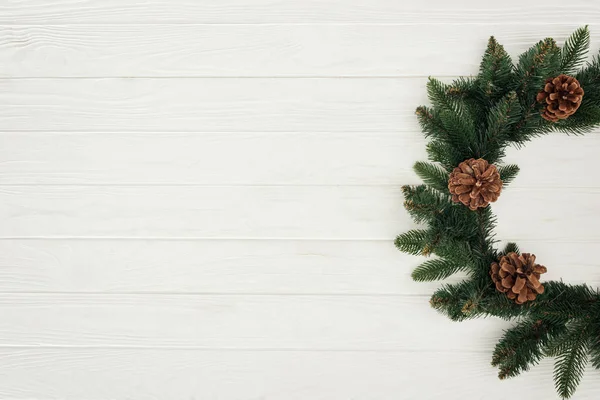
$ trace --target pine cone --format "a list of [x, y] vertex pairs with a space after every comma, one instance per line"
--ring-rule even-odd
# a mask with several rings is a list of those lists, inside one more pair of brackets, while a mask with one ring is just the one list
[[495, 202], [499, 197], [502, 187], [502, 182], [497, 168], [483, 159], [471, 159], [461, 162], [458, 167], [454, 169], [449, 178], [448, 187], [454, 202], [461, 203], [473, 210], [486, 207], [491, 202]]
[[536, 299], [537, 294], [542, 294], [544, 291], [544, 287], [539, 281], [540, 275], [547, 272], [546, 267], [535, 263], [536, 258], [534, 254], [524, 253], [520, 255], [514, 252], [511, 252], [500, 258], [499, 262], [492, 263], [490, 273], [497, 290], [506, 294], [509, 299], [514, 299], [517, 304], [523, 304], [528, 301], [532, 301]]
[[565, 119], [574, 114], [581, 104], [584, 91], [577, 79], [567, 75], [562, 74], [556, 77], [548, 79], [543, 90], [539, 92], [536, 98], [537, 102], [544, 102], [546, 106], [541, 114], [544, 119], [552, 122], [556, 122], [561, 119]]

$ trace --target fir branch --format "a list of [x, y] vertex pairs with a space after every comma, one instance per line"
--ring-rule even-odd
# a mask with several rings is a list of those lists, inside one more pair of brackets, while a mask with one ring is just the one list
[[529, 370], [531, 366], [537, 365], [541, 359], [545, 356], [544, 349], [552, 338], [564, 332], [565, 326], [561, 324], [556, 324], [538, 319], [527, 318], [512, 328], [506, 331], [496, 346], [493, 354], [492, 365], [499, 368], [499, 378], [503, 379], [516, 376], [522, 372]]
[[560, 50], [553, 38], [546, 38], [535, 45], [519, 57], [519, 61], [515, 69], [516, 74], [518, 81], [518, 87], [517, 92], [520, 92], [527, 101], [524, 103], [529, 105], [537, 93], [541, 89], [543, 81], [548, 77], [558, 75], [560, 68]]
[[[586, 67], [579, 71], [574, 77], [578, 80], [585, 93], [582, 102], [582, 107], [588, 104], [598, 106], [600, 105], [600, 55], [596, 55], [591, 62], [587, 63]], [[576, 112], [573, 116], [578, 114]]]
[[492, 97], [499, 91], [510, 90], [514, 81], [512, 60], [502, 45], [499, 44], [493, 36], [489, 38], [488, 44], [480, 65], [478, 77], [478, 81], [482, 89], [486, 95]]
[[417, 223], [432, 222], [441, 215], [443, 214], [445, 209], [450, 206], [449, 196], [429, 187], [425, 185], [411, 186], [407, 185], [402, 187], [402, 189], [405, 199], [404, 205], [406, 209]]
[[575, 30], [565, 43], [561, 52], [561, 72], [569, 75], [572, 74], [582, 65], [586, 58], [589, 50], [590, 40], [590, 34], [587, 25], [576, 30]]
[[426, 261], [415, 269], [411, 275], [412, 279], [419, 282], [426, 281], [432, 281], [445, 279], [460, 271], [468, 270], [471, 267], [467, 264], [461, 264], [457, 262], [441, 258]]
[[466, 281], [451, 285], [445, 285], [433, 294], [430, 300], [431, 307], [455, 321], [461, 321], [467, 319], [476, 315], [476, 310], [478, 306], [479, 291], [476, 285], [471, 281]]
[[439, 163], [443, 166], [446, 171], [451, 172], [458, 164], [464, 160], [462, 154], [457, 152], [446, 143], [440, 140], [432, 140], [427, 144], [426, 149], [428, 156], [429, 160]]
[[424, 106], [419, 106], [416, 111], [417, 118], [426, 137], [433, 138], [438, 145], [438, 149], [443, 155], [442, 159], [455, 160], [463, 160], [471, 157], [474, 152], [472, 149], [473, 137], [473, 128], [465, 126], [463, 120], [453, 112], [429, 108]]
[[517, 244], [512, 242], [508, 242], [503, 251], [504, 256], [505, 255], [512, 252], [519, 254], [520, 254], [520, 250]]
[[512, 182], [516, 177], [520, 170], [520, 169], [517, 165], [513, 164], [509, 164], [499, 167], [498, 170], [500, 175], [500, 179], [503, 181], [503, 185], [506, 186]]
[[429, 255], [432, 250], [428, 250], [432, 239], [429, 231], [423, 230], [415, 230], [417, 229], [398, 235], [395, 240], [395, 246], [401, 251], [414, 255]]
[[536, 99], [537, 94], [542, 88], [546, 78], [558, 75], [560, 68], [560, 51], [553, 38], [548, 38], [539, 42], [519, 57], [519, 62], [515, 68], [516, 79], [518, 83], [516, 91], [520, 101], [522, 109], [520, 121], [515, 125], [511, 135], [511, 140], [518, 143], [522, 143], [549, 130], [548, 125], [540, 116], [538, 103]]
[[443, 83], [435, 78], [429, 77], [427, 84], [427, 91], [429, 99], [437, 110], [442, 111], [447, 111], [462, 116], [464, 115], [464, 111], [459, 102], [457, 97], [454, 96], [449, 85]]
[[487, 128], [482, 138], [481, 148], [484, 149], [481, 156], [491, 163], [497, 162], [500, 158], [504, 156], [504, 150], [506, 143], [510, 138], [510, 133], [512, 126], [518, 122], [521, 116], [521, 111], [516, 92], [512, 91], [503, 97], [494, 105], [490, 109], [487, 115]]
[[433, 164], [419, 161], [420, 162], [416, 162], [413, 168], [417, 174], [425, 183], [433, 188], [445, 193], [448, 192], [448, 179], [449, 175], [446, 171]]
[[[581, 376], [588, 352], [593, 365], [600, 370], [600, 293], [585, 285], [571, 285], [555, 281], [543, 282], [544, 290], [534, 301], [518, 304], [497, 290], [490, 276], [490, 265], [506, 253], [520, 251], [516, 244], [509, 242], [501, 252], [495, 248], [494, 229], [496, 220], [489, 206], [474, 212], [461, 204], [452, 203], [447, 187], [448, 175], [461, 162], [469, 158], [483, 158], [500, 166], [506, 147], [511, 144], [519, 146], [533, 138], [551, 131], [582, 133], [600, 125], [600, 56], [596, 57], [576, 74], [585, 92], [582, 103], [575, 114], [554, 124], [542, 119], [540, 113], [542, 106], [535, 100], [546, 79], [579, 67], [587, 50], [590, 35], [584, 27], [570, 37], [561, 51], [552, 38], [541, 41], [519, 57], [518, 65], [514, 67], [503, 48], [491, 37], [477, 78], [457, 79], [450, 86], [432, 78], [428, 84], [428, 94], [434, 107], [418, 107], [417, 114], [424, 133], [430, 140], [427, 146], [428, 159], [433, 163], [418, 162], [413, 169], [426, 184], [403, 187], [406, 208], [415, 221], [426, 224], [425, 228], [410, 231], [397, 237], [395, 243], [400, 250], [417, 255], [434, 255], [439, 257], [421, 264], [411, 274], [418, 281], [444, 279], [459, 271], [469, 272], [467, 279], [457, 284], [443, 286], [433, 294], [430, 302], [433, 307], [454, 321], [490, 316], [506, 319], [520, 318], [520, 322], [513, 328], [507, 331], [496, 347], [493, 362], [500, 370], [500, 378], [514, 376], [536, 364], [543, 356], [556, 355], [555, 379], [559, 394], [566, 398], [573, 393]], [[516, 165], [504, 165], [498, 168], [504, 185], [510, 183], [520, 171]]]
[[559, 395], [564, 399], [570, 398], [575, 391], [584, 373], [588, 355], [587, 351], [589, 343], [587, 324], [579, 322], [572, 325], [567, 333], [559, 336], [555, 339], [558, 343], [554, 345], [553, 351], [549, 353], [556, 357], [554, 369], [554, 375], [555, 385]]
[[600, 105], [594, 105], [584, 101], [576, 113], [566, 119], [557, 122], [550, 125], [550, 129], [555, 131], [578, 135], [591, 132], [600, 125]]

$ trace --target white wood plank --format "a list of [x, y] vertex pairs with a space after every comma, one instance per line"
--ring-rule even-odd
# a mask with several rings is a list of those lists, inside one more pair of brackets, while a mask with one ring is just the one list
[[[417, 181], [411, 167], [417, 159], [426, 159], [425, 143], [421, 134], [335, 133], [198, 133], [190, 132], [112, 133], [108, 132], [63, 134], [58, 132], [0, 132], [0, 184], [164, 184], [259, 185], [263, 184], [294, 185], [315, 184], [319, 185], [392, 184]], [[588, 147], [581, 145], [581, 150], [593, 150], [594, 144]], [[597, 140], [596, 150], [600, 150], [600, 140]]]
[[207, 24], [222, 23], [226, 24], [247, 23], [462, 23], [486, 24], [499, 22], [518, 25], [523, 24], [564, 23], [567, 14], [569, 22], [585, 24], [599, 17], [600, 8], [597, 3], [585, 0], [572, 0], [567, 3], [557, 0], [524, 3], [518, 0], [505, 0], [501, 4], [472, 0], [463, 0], [450, 2], [443, 0], [428, 0], [417, 2], [390, 0], [312, 0], [308, 1], [286, 0], [231, 0], [209, 1], [185, 0], [157, 0], [141, 2], [136, 0], [11, 0], [0, 5], [0, 24], [78, 24], [111, 23], [200, 23]]
[[378, 132], [420, 131], [413, 111], [417, 106], [426, 102], [425, 79], [231, 79], [38, 79], [0, 80], [0, 125], [3, 131], [39, 130], [48, 131], [171, 131], [216, 132]]
[[[243, 77], [370, 76], [451, 76], [476, 74], [489, 36], [494, 35], [515, 56], [543, 38], [550, 36], [562, 41], [580, 25], [567, 20], [565, 25], [455, 25], [417, 26], [413, 24], [397, 25], [134, 25], [12, 26], [0, 27], [0, 77], [120, 77], [135, 76], [188, 77], [209, 76]], [[590, 25], [594, 54], [600, 45], [600, 25]]]
[[410, 284], [410, 266], [420, 262], [420, 258], [399, 253], [390, 241], [353, 242], [349, 241], [206, 241], [172, 240], [166, 241], [120, 240], [1, 240], [0, 245], [0, 291], [19, 292], [195, 293], [350, 294], [429, 294], [438, 284]]
[[[350, 399], [373, 400], [409, 399], [430, 400], [446, 399], [451, 400], [475, 399], [504, 400], [507, 393], [533, 393], [543, 399], [556, 399], [552, 379], [552, 362], [548, 360], [519, 377], [504, 381], [497, 380], [495, 369], [489, 365], [490, 355], [486, 353], [417, 352], [361, 352], [249, 351], [205, 351], [189, 349], [173, 350], [35, 348], [37, 349], [0, 349], [0, 396], [6, 400], [54, 399], [127, 400], [133, 399], [148, 400], [166, 399], [173, 400], [206, 399], [232, 400], [253, 399], [276, 400], [346, 400]], [[594, 400], [600, 388], [600, 380], [594, 378], [597, 372], [589, 369], [573, 400]]]
[[491, 348], [508, 323], [500, 320], [484, 319], [470, 321], [458, 324], [440, 316], [430, 307], [427, 296], [236, 295], [184, 295], [20, 294], [0, 294], [0, 346], [84, 346], [189, 347], [237, 349], [384, 350], [466, 350]]
[[30, 187], [26, 186], [3, 186], [0, 190], [0, 221], [0, 236], [33, 236], [152, 237], [188, 237], [313, 238], [392, 238], [394, 226], [405, 226], [410, 223], [402, 208], [400, 189], [373, 187], [232, 187], [124, 186], [97, 187], [57, 186]]
[[[426, 159], [425, 142], [422, 133], [299, 133], [293, 134], [261, 133], [230, 133], [157, 132], [141, 133], [122, 132], [72, 133], [48, 132], [0, 132], [0, 184], [73, 184], [96, 185], [121, 184], [216, 185], [395, 185], [420, 183], [412, 170], [413, 162]], [[534, 140], [522, 149], [510, 148], [505, 162], [519, 164], [522, 171], [510, 187], [600, 187], [600, 174], [594, 174], [596, 155], [600, 153], [600, 134], [590, 134], [582, 137], [553, 134]]]
[[[389, 295], [412, 294], [429, 295], [440, 286], [440, 282], [422, 283], [413, 282], [410, 277], [411, 270], [426, 258], [405, 255], [397, 251], [390, 241], [263, 241], [119, 240], [35, 240], [0, 240], [0, 292], [126, 293], [307, 294], [378, 294]], [[558, 245], [542, 241], [520, 241], [519, 245], [525, 251], [534, 253], [549, 268], [544, 280], [561, 280], [574, 284], [587, 283], [593, 286], [600, 286], [600, 277], [592, 271], [596, 266], [593, 256], [597, 243], [562, 243]], [[458, 275], [443, 282], [450, 283], [459, 281], [463, 276]]]
[[[413, 226], [402, 205], [400, 188], [371, 186], [321, 187], [267, 186], [263, 187], [129, 186], [2, 186], [0, 190], [0, 237], [100, 237], [169, 238], [256, 238], [368, 239], [389, 240]], [[494, 207], [500, 221], [497, 231], [500, 239], [574, 240], [600, 241], [596, 228], [600, 217], [596, 205], [600, 200], [600, 189], [507, 189]]]

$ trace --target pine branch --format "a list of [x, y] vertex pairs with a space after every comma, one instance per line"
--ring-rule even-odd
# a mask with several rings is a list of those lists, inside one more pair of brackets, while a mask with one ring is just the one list
[[414, 280], [419, 282], [441, 280], [449, 277], [457, 272], [467, 270], [471, 267], [467, 264], [462, 264], [453, 261], [440, 258], [426, 261], [414, 270], [411, 275]]
[[516, 376], [522, 372], [529, 370], [531, 366], [537, 365], [544, 356], [544, 348], [554, 336], [561, 334], [565, 330], [565, 326], [560, 324], [554, 324], [540, 319], [534, 320], [527, 318], [512, 328], [506, 331], [496, 346], [493, 354], [492, 365], [499, 368], [499, 378], [503, 379]]
[[[593, 367], [600, 370], [600, 321], [596, 320], [590, 327], [590, 361]], [[600, 309], [596, 308], [594, 315], [598, 315]]]
[[519, 57], [519, 61], [515, 69], [518, 85], [517, 92], [522, 94], [522, 98], [526, 100], [523, 104], [530, 104], [534, 100], [537, 93], [542, 87], [543, 83], [547, 77], [558, 75], [561, 63], [560, 50], [553, 38], [546, 38], [535, 45]]
[[446, 171], [450, 172], [461, 162], [465, 159], [462, 154], [457, 152], [446, 143], [440, 140], [432, 140], [427, 144], [426, 149], [428, 156], [429, 160], [439, 163], [443, 166]]
[[587, 54], [589, 50], [590, 40], [590, 34], [587, 25], [576, 30], [575, 30], [565, 43], [561, 52], [561, 66], [560, 68], [563, 73], [570, 75], [574, 73], [583, 63], [587, 57]]
[[456, 96], [453, 96], [450, 90], [450, 86], [434, 78], [430, 77], [427, 83], [427, 91], [429, 99], [437, 110], [442, 111], [447, 111], [456, 114], [460, 116], [464, 116], [464, 110]]
[[429, 222], [433, 222], [443, 214], [445, 209], [451, 205], [448, 194], [443, 194], [428, 186], [424, 185], [412, 186], [407, 185], [402, 187], [403, 194], [405, 198], [404, 205], [406, 209], [417, 223]]
[[516, 92], [512, 91], [503, 97], [493, 106], [491, 107], [487, 116], [487, 128], [482, 138], [481, 148], [484, 149], [481, 156], [491, 163], [495, 163], [499, 159], [504, 156], [504, 150], [506, 143], [510, 138], [510, 133], [512, 126], [520, 120], [521, 115], [521, 111]]
[[472, 146], [474, 133], [473, 128], [465, 125], [464, 120], [452, 111], [439, 110], [422, 106], [417, 108], [416, 112], [418, 120], [426, 137], [433, 138], [438, 145], [438, 149], [441, 153], [441, 159], [456, 160], [463, 160], [471, 157], [474, 153]]
[[[518, 304], [496, 289], [490, 275], [490, 265], [509, 252], [520, 253], [517, 244], [508, 243], [502, 251], [495, 248], [494, 229], [496, 220], [489, 206], [473, 212], [467, 207], [453, 202], [447, 187], [449, 175], [460, 162], [470, 158], [484, 158], [495, 165], [501, 165], [507, 145], [522, 145], [533, 138], [551, 131], [582, 133], [600, 125], [600, 54], [575, 74], [586, 93], [575, 115], [555, 123], [544, 120], [540, 113], [542, 106], [535, 99], [547, 78], [580, 68], [590, 43], [587, 28], [580, 28], [568, 39], [561, 52], [552, 38], [541, 41], [519, 57], [518, 64], [514, 67], [504, 48], [491, 37], [477, 77], [459, 79], [448, 85], [431, 78], [427, 88], [433, 107], [419, 107], [416, 112], [423, 131], [429, 140], [427, 151], [430, 162], [417, 162], [413, 169], [426, 184], [403, 187], [406, 208], [415, 221], [425, 224], [424, 229], [416, 229], [398, 236], [394, 242], [400, 250], [416, 255], [437, 256], [417, 267], [412, 274], [414, 280], [421, 281], [444, 279], [459, 271], [465, 271], [469, 274], [465, 280], [457, 284], [443, 286], [433, 294], [430, 302], [432, 307], [456, 321], [480, 317], [493, 316], [508, 320], [519, 318], [517, 325], [506, 332], [496, 347], [493, 362], [500, 370], [499, 377], [504, 378], [514, 376], [538, 363], [543, 356], [556, 355], [555, 378], [559, 394], [565, 398], [573, 393], [581, 377], [588, 354], [593, 365], [600, 370], [600, 293], [585, 285], [571, 285], [555, 281], [543, 282], [544, 290], [534, 301]], [[519, 170], [516, 165], [502, 165], [498, 170], [505, 186], [514, 180]]]
[[556, 338], [559, 343], [554, 345], [553, 351], [549, 354], [556, 356], [554, 371], [554, 375], [555, 385], [559, 395], [564, 399], [570, 398], [575, 391], [583, 375], [587, 361], [587, 351], [589, 343], [587, 324], [581, 323], [577, 323], [570, 327], [567, 333]]
[[520, 250], [517, 244], [512, 242], [508, 242], [503, 251], [503, 254], [507, 254], [513, 252], [519, 254], [520, 254]]
[[553, 39], [548, 38], [539, 42], [519, 57], [519, 62], [515, 68], [515, 72], [517, 81], [517, 87], [516, 91], [522, 108], [520, 121], [515, 124], [511, 134], [511, 140], [517, 143], [522, 143], [550, 130], [547, 123], [540, 117], [539, 106], [536, 98], [537, 94], [543, 85], [546, 78], [558, 75], [560, 68], [560, 50]]
[[461, 321], [477, 315], [478, 301], [480, 297], [480, 293], [478, 287], [471, 281], [465, 281], [460, 283], [452, 285], [445, 285], [434, 293], [430, 300], [430, 305], [439, 312], [447, 316], [452, 320], [457, 321]]
[[594, 105], [584, 101], [575, 114], [564, 120], [559, 121], [550, 125], [550, 129], [555, 131], [578, 135], [591, 132], [600, 125], [600, 105]]
[[513, 68], [512, 60], [502, 45], [499, 44], [493, 36], [490, 38], [479, 68], [478, 81], [482, 89], [486, 95], [492, 97], [497, 94], [511, 89], [514, 83]]
[[499, 174], [500, 174], [500, 178], [503, 182], [503, 185], [506, 186], [512, 182], [516, 177], [520, 170], [519, 166], [512, 164], [508, 164], [510, 165], [505, 165], [498, 168]]
[[431, 250], [428, 250], [432, 238], [428, 230], [411, 230], [396, 237], [395, 242], [395, 246], [402, 251], [414, 255], [427, 255], [431, 254]]
[[417, 174], [425, 183], [433, 188], [442, 192], [447, 193], [448, 191], [448, 179], [449, 175], [446, 171], [433, 164], [425, 162], [416, 162], [413, 168]]

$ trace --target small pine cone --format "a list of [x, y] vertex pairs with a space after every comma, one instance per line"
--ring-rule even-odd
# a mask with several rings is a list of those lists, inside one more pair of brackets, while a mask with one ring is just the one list
[[495, 202], [498, 198], [501, 192], [503, 183], [500, 178], [497, 168], [483, 159], [476, 159], [472, 158], [462, 162], [454, 169], [449, 178], [448, 188], [452, 196], [452, 200], [457, 203], [461, 203], [473, 210], [480, 208], [485, 208], [491, 202]]
[[577, 79], [567, 75], [562, 74], [556, 77], [547, 79], [544, 89], [537, 94], [536, 101], [547, 104], [541, 114], [544, 119], [555, 123], [561, 119], [565, 119], [574, 114], [581, 104], [584, 91]]
[[534, 254], [524, 253], [520, 255], [514, 252], [511, 252], [500, 258], [499, 262], [492, 263], [490, 273], [497, 290], [506, 294], [509, 299], [513, 299], [518, 304], [523, 304], [528, 301], [532, 301], [536, 299], [537, 295], [544, 293], [544, 287], [539, 281], [540, 275], [547, 272], [546, 267], [535, 263], [536, 258]]

